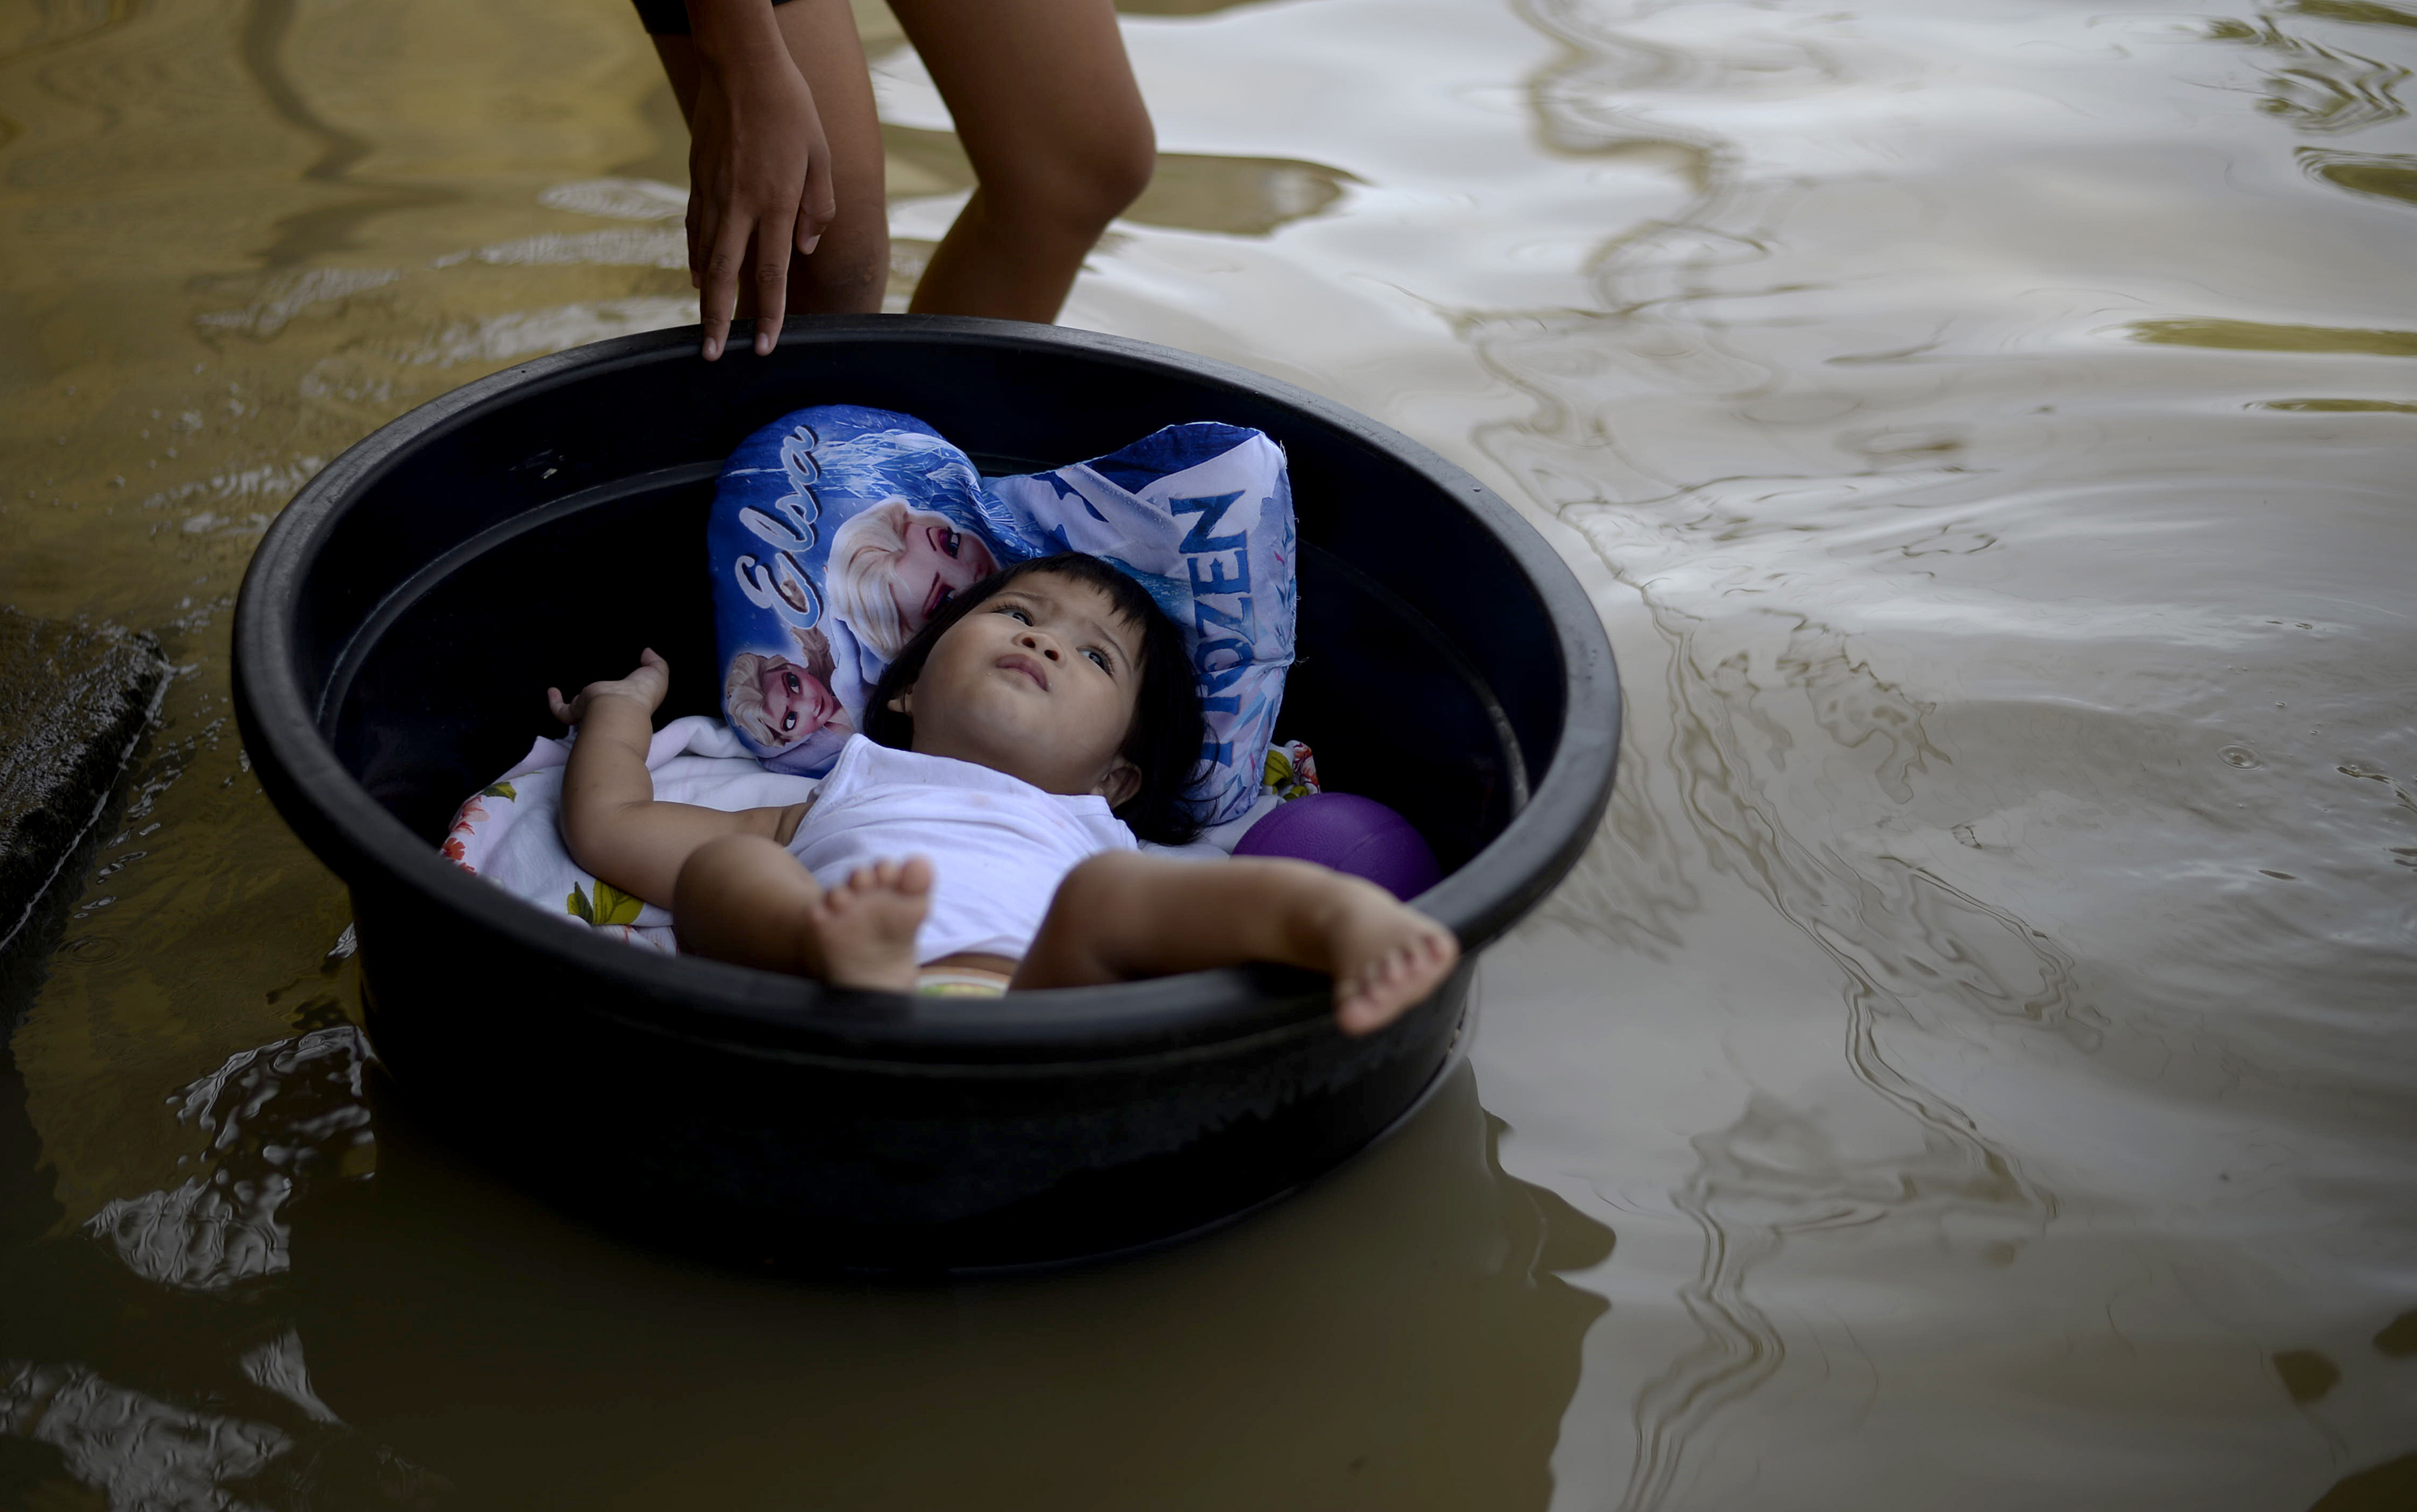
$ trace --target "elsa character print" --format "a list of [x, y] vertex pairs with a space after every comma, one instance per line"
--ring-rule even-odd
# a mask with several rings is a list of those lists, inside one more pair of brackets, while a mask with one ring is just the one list
[[862, 510], [841, 526], [831, 537], [826, 582], [832, 612], [852, 629], [856, 638], [885, 663], [895, 658], [911, 638], [957, 595], [997, 571], [996, 559], [980, 537], [940, 511], [914, 508], [905, 499], [894, 497]]
[[801, 770], [825, 764], [856, 731], [855, 723], [831, 688], [835, 666], [828, 640], [820, 629], [791, 627], [800, 660], [749, 651], [734, 655], [724, 675], [725, 718], [761, 754], [767, 764], [784, 770]]

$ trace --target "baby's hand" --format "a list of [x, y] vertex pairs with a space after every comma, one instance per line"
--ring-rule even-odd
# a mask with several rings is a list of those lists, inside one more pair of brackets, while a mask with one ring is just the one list
[[622, 679], [591, 683], [573, 699], [566, 702], [557, 688], [547, 688], [548, 704], [556, 718], [568, 725], [579, 725], [600, 699], [625, 698], [637, 701], [650, 717], [668, 693], [668, 666], [651, 648], [642, 651], [639, 667]]

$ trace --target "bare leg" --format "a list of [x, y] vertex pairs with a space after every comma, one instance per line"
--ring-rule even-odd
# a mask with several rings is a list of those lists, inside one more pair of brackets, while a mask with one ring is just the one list
[[916, 932], [928, 908], [932, 871], [929, 862], [918, 857], [861, 868], [842, 885], [825, 891], [787, 850], [762, 836], [732, 836], [700, 846], [679, 871], [673, 905], [676, 936], [685, 953], [813, 978], [843, 987], [902, 991], [913, 989], [917, 973]]
[[1155, 168], [1154, 134], [1117, 30], [1112, 0], [892, 0], [892, 8], [947, 103], [980, 184], [931, 260], [913, 298], [915, 311], [1054, 321], [1085, 259], [1109, 222], [1141, 193]]
[[[889, 276], [889, 241], [884, 154], [869, 73], [847, 0], [794, 0], [773, 10], [793, 59], [811, 90], [832, 156], [838, 211], [811, 257], [791, 257], [788, 312], [864, 313], [879, 310]], [[687, 35], [651, 38], [685, 117], [692, 116], [698, 90], [699, 66], [695, 45]], [[754, 315], [753, 291], [742, 280], [737, 312], [742, 318]]]
[[1096, 985], [1261, 960], [1321, 970], [1334, 976], [1337, 1020], [1345, 1033], [1365, 1034], [1382, 1026], [1434, 991], [1458, 959], [1458, 944], [1448, 930], [1370, 883], [1308, 863], [1276, 858], [1239, 858], [1222, 863], [1176, 860], [1130, 853], [1112, 853], [1083, 863], [1061, 883], [1039, 935], [1012, 979], [1017, 989]]

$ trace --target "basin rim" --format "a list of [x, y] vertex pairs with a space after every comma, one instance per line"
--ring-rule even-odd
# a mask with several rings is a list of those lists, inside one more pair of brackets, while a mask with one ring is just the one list
[[[269, 526], [246, 572], [234, 618], [234, 683], [238, 726], [265, 791], [304, 844], [353, 889], [357, 912], [374, 916], [400, 892], [412, 917], [546, 957], [571, 980], [601, 978], [653, 1032], [768, 1059], [1006, 1067], [1195, 1054], [1238, 1042], [1333, 1034], [1323, 982], [1308, 975], [1266, 966], [1212, 971], [1109, 987], [1019, 992], [1005, 1000], [915, 999], [828, 990], [790, 976], [692, 958], [666, 957], [561, 926], [534, 907], [497, 909], [492, 885], [467, 876], [386, 809], [342, 764], [319, 720], [318, 692], [303, 686], [298, 590], [339, 522], [378, 480], [422, 446], [527, 396], [616, 370], [697, 358], [698, 326], [625, 336], [517, 363], [423, 403], [358, 440], [312, 476]], [[1332, 401], [1239, 366], [1128, 338], [1058, 326], [955, 316], [793, 316], [778, 350], [843, 343], [1054, 352], [1104, 368], [1236, 389], [1384, 452], [1478, 521], [1517, 567], [1552, 623], [1563, 682], [1563, 724], [1543, 774], [1503, 831], [1416, 902], [1455, 932], [1472, 958], [1558, 884], [1590, 840], [1611, 794], [1621, 706], [1608, 637], [1578, 579], [1530, 523], [1474, 477], [1419, 443]], [[776, 361], [733, 348], [723, 362]], [[364, 951], [375, 948], [377, 928], [364, 919]]]

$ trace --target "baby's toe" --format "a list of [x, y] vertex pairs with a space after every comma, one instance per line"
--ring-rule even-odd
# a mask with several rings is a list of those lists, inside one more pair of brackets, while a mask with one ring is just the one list
[[1340, 1025], [1346, 1034], [1357, 1035], [1368, 1033], [1381, 1026], [1388, 1017], [1381, 1003], [1373, 994], [1373, 984], [1359, 982], [1347, 987], [1337, 1005], [1337, 1016]]

